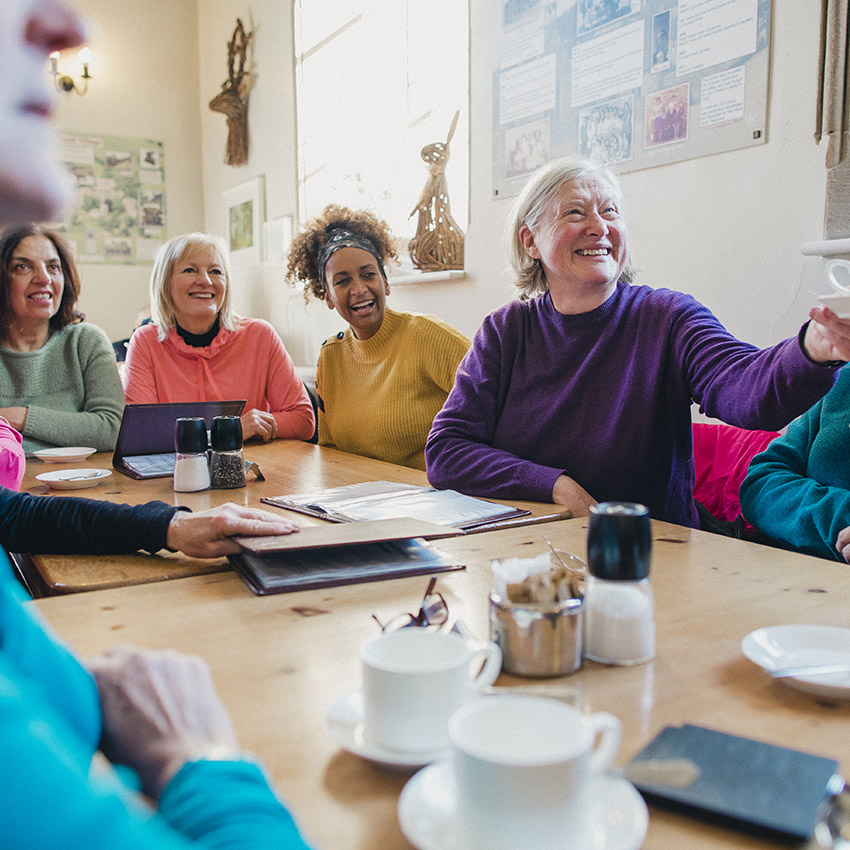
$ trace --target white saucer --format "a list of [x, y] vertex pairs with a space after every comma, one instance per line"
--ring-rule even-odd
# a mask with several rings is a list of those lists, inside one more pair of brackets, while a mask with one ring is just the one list
[[83, 461], [97, 451], [94, 447], [58, 447], [56, 448], [44, 449], [33, 452], [34, 455], [46, 463], [60, 463], [79, 462]]
[[[767, 671], [788, 667], [829, 664], [850, 664], [850, 628], [814, 625], [780, 625], [753, 631], [742, 640], [741, 647], [744, 655]], [[826, 673], [780, 679], [792, 688], [826, 698], [850, 699], [850, 672]]]
[[332, 703], [325, 716], [325, 727], [330, 736], [345, 750], [382, 766], [408, 770], [420, 768], [445, 756], [445, 750], [408, 753], [386, 750], [364, 738], [364, 709], [362, 691], [358, 689], [344, 694]]
[[[442, 760], [418, 772], [407, 782], [400, 795], [398, 806], [398, 815], [402, 831], [407, 839], [419, 850], [461, 850], [455, 828], [455, 778], [450, 760]], [[644, 800], [634, 787], [624, 778], [604, 773], [591, 781], [590, 795], [592, 840], [590, 846], [582, 850], [638, 850], [646, 836], [649, 814]], [[577, 850], [565, 846], [563, 850]]]
[[833, 311], [839, 318], [850, 318], [850, 294], [843, 292], [837, 292], [828, 294], [816, 296], [823, 306]]
[[61, 490], [72, 490], [90, 488], [98, 485], [100, 481], [112, 474], [110, 470], [92, 469], [70, 469], [44, 473], [37, 475], [36, 479], [45, 483], [52, 489]]

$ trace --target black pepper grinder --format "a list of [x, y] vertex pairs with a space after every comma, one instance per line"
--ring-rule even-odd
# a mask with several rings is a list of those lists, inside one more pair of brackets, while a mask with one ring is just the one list
[[246, 478], [242, 446], [243, 442], [241, 420], [239, 416], [218, 416], [213, 418], [210, 437], [211, 449], [210, 469], [211, 487], [217, 489], [232, 489], [246, 486]]

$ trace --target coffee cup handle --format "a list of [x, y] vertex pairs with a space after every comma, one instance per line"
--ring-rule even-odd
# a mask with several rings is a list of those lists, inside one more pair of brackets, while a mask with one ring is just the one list
[[622, 729], [619, 719], [613, 715], [606, 712], [598, 712], [587, 718], [593, 732], [595, 744], [590, 760], [590, 769], [592, 773], [596, 774], [606, 771], [613, 763], [620, 748]]
[[[830, 282], [834, 289], [843, 294], [850, 294], [850, 286], [844, 285], [850, 282], [850, 261], [839, 259], [832, 259], [827, 264], [827, 275]], [[835, 272], [840, 269], [839, 275]]]
[[474, 670], [480, 657], [482, 665], [476, 674], [471, 677], [471, 685], [475, 691], [480, 691], [493, 684], [501, 672], [502, 658], [501, 648], [495, 643], [491, 641], [481, 641], [468, 643], [471, 652], [470, 663], [470, 670]]

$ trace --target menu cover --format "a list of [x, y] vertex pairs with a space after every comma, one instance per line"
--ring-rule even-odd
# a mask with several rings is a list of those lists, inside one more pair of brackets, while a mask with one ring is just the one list
[[231, 564], [255, 594], [262, 595], [295, 591], [466, 569], [464, 565], [451, 564], [439, 550], [430, 548], [419, 539], [407, 539], [315, 548], [306, 548], [260, 554], [248, 551], [228, 556]]
[[351, 522], [394, 518], [404, 516], [463, 529], [468, 529], [498, 520], [527, 515], [531, 512], [461, 494], [453, 490], [439, 490], [429, 487], [383, 481], [372, 481], [327, 489], [312, 493], [289, 495], [261, 499], [262, 502], [335, 522]]
[[353, 524], [325, 524], [302, 527], [298, 532], [284, 535], [245, 537], [233, 538], [242, 548], [257, 554], [302, 549], [342, 546], [349, 546], [353, 544], [405, 540], [411, 538], [437, 539], [465, 535], [463, 530], [406, 517], [360, 522]]
[[[788, 839], [803, 840], [811, 837], [819, 808], [828, 794], [830, 782], [838, 769], [838, 762], [832, 759], [727, 734], [694, 725], [667, 727], [625, 767], [625, 774], [648, 800], [752, 832]], [[685, 760], [696, 765], [695, 778], [690, 784], [664, 784], [659, 775], [666, 760]]]

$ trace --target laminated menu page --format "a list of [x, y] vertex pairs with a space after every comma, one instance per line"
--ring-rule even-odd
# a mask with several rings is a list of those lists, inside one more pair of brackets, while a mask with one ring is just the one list
[[694, 725], [664, 728], [652, 742], [625, 766], [625, 774], [648, 800], [752, 833], [793, 840], [805, 840], [812, 834], [819, 808], [829, 793], [838, 765], [836, 760], [800, 751], [727, 734]]
[[430, 487], [382, 481], [370, 481], [313, 492], [260, 499], [264, 503], [336, 522], [352, 522], [407, 517], [463, 529], [468, 529], [500, 520], [528, 515], [529, 511], [468, 496], [453, 490], [440, 490]]

